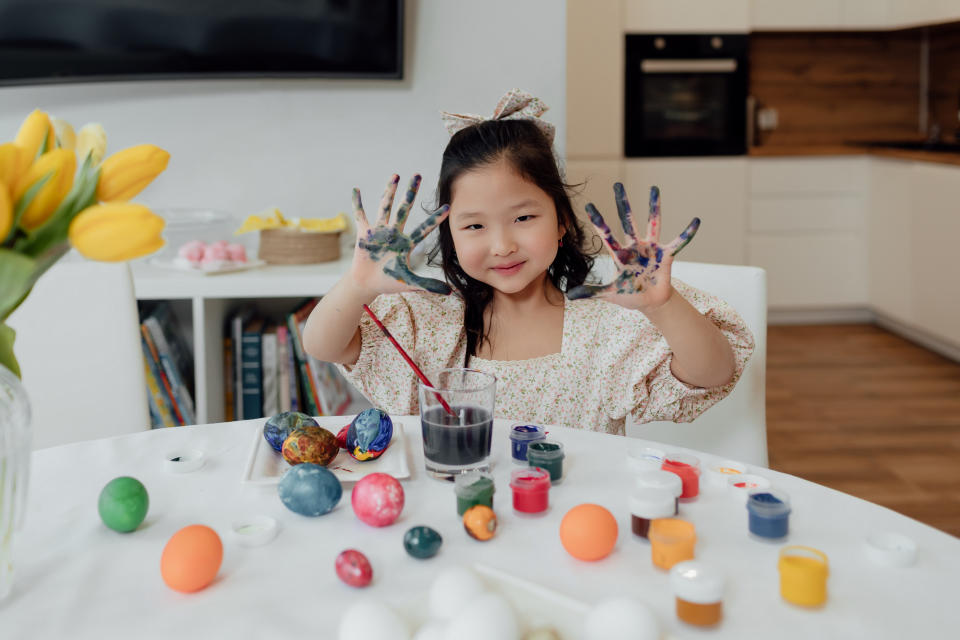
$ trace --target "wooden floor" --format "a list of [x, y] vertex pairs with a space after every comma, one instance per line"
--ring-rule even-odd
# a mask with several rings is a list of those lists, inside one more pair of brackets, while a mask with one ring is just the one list
[[768, 328], [767, 413], [770, 466], [893, 509], [956, 536], [960, 536], [960, 365], [872, 325], [832, 325], [824, 326], [778, 326]]

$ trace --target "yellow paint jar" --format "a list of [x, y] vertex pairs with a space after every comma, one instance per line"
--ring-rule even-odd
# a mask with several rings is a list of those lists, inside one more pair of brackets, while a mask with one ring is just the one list
[[653, 565], [668, 570], [680, 562], [694, 559], [694, 550], [696, 539], [695, 528], [692, 523], [675, 518], [658, 518], [651, 522], [648, 536], [651, 543], [651, 554]]
[[829, 572], [827, 555], [814, 548], [802, 546], [787, 546], [780, 550], [778, 565], [781, 595], [784, 600], [797, 605], [815, 607], [825, 603], [827, 596], [827, 580]]

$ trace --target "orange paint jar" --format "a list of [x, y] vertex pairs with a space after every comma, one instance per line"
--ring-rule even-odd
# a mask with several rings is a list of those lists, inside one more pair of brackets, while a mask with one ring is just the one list
[[822, 606], [827, 598], [827, 580], [829, 573], [828, 559], [824, 553], [814, 548], [802, 546], [787, 546], [780, 550], [778, 565], [780, 577], [780, 591], [783, 599], [793, 604], [810, 607]]
[[677, 563], [693, 559], [696, 539], [695, 528], [692, 523], [675, 518], [661, 518], [653, 520], [650, 526], [649, 537], [651, 544], [651, 555], [653, 564], [663, 569], [669, 570]]
[[676, 616], [683, 622], [697, 626], [714, 626], [722, 620], [722, 599], [725, 580], [723, 575], [715, 569], [697, 561], [686, 561], [674, 565], [670, 572], [670, 580], [676, 600]]

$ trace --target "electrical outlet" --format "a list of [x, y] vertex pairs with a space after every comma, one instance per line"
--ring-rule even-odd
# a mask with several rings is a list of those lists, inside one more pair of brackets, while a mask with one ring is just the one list
[[777, 109], [770, 107], [765, 107], [757, 110], [757, 127], [763, 131], [770, 131], [776, 129], [778, 125], [778, 113]]

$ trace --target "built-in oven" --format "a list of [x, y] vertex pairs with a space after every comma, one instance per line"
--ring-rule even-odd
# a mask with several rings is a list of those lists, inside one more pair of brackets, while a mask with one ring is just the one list
[[747, 153], [748, 36], [743, 34], [627, 34], [625, 54], [625, 156], [632, 157], [734, 155]]

